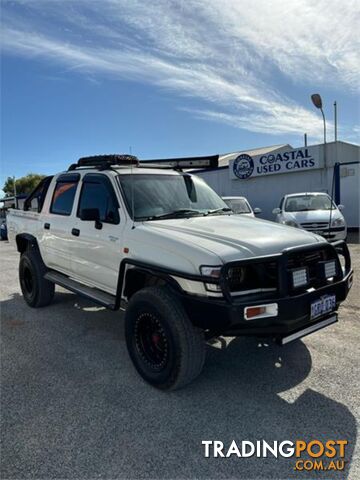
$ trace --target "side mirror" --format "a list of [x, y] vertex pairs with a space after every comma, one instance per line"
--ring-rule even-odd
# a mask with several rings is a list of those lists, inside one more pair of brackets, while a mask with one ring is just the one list
[[256, 207], [255, 209], [254, 207], [254, 211], [253, 209], [255, 215], [263, 213], [262, 212], [262, 210], [260, 208]]
[[80, 216], [81, 220], [86, 221], [95, 221], [95, 227], [96, 229], [100, 229], [102, 228], [102, 224], [100, 220], [100, 213], [98, 208], [89, 208], [87, 209], [82, 209], [80, 213]]
[[345, 207], [344, 205], [340, 204], [336, 207], [340, 210], [338, 211], [342, 211]]
[[276, 215], [281, 213], [281, 209], [279, 208], [274, 208], [272, 211], [273, 214]]

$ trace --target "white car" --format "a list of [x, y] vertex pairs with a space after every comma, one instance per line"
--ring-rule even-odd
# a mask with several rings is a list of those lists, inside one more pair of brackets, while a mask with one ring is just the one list
[[222, 198], [235, 214], [239, 214], [251, 217], [256, 217], [254, 216], [262, 212], [260, 208], [252, 208], [246, 197], [240, 196], [227, 196]]
[[280, 203], [280, 207], [273, 210], [273, 212], [276, 216], [275, 221], [290, 226], [304, 229], [322, 236], [331, 242], [339, 240], [345, 240], [347, 236], [347, 228], [345, 219], [341, 212], [344, 207], [343, 205], [336, 206], [328, 194], [321, 192], [316, 192], [306, 193], [302, 193], [290, 194], [283, 197]]
[[[234, 336], [249, 335], [274, 337], [283, 345], [337, 322], [337, 308], [345, 299], [352, 284], [352, 272], [349, 252], [344, 241], [332, 245], [318, 235], [267, 221], [234, 214], [220, 197], [200, 178], [185, 170], [198, 166], [211, 168], [218, 163], [218, 156], [212, 157], [140, 162], [134, 157], [126, 155], [103, 155], [83, 158], [66, 171], [44, 179], [24, 203], [24, 210], [10, 210], [8, 217], [9, 238], [20, 253], [19, 278], [24, 301], [32, 308], [46, 307], [53, 300], [55, 283], [109, 309], [125, 311], [125, 318], [118, 314], [118, 320], [125, 320], [125, 339], [129, 354], [139, 374], [151, 385], [164, 390], [175, 389], [185, 385], [199, 374], [204, 364], [206, 348], [205, 341], [220, 335]], [[341, 255], [345, 260], [345, 268], [340, 261]]]

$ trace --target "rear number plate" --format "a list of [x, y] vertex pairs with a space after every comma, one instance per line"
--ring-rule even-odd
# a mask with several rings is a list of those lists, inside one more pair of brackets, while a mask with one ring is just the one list
[[336, 309], [336, 296], [334, 295], [328, 295], [322, 297], [318, 300], [312, 303], [311, 306], [311, 319], [314, 319], [319, 317]]

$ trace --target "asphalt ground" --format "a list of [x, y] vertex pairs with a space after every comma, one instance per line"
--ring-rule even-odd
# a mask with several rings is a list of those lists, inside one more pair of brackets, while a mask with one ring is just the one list
[[[186, 478], [313, 478], [360, 479], [360, 457], [357, 442], [357, 421], [359, 417], [359, 359], [360, 329], [359, 300], [360, 245], [350, 245], [355, 273], [355, 283], [347, 301], [341, 306], [339, 323], [282, 348], [271, 343], [267, 346], [252, 338], [238, 338], [231, 342], [223, 341], [207, 347], [207, 361], [202, 375], [185, 389], [171, 393], [157, 391], [143, 382], [133, 368], [126, 350], [121, 313], [107, 311], [77, 296], [59, 288], [51, 306], [35, 310], [27, 307], [21, 296], [17, 277], [18, 253], [6, 242], [1, 242], [1, 451], [1, 479]], [[239, 444], [243, 440], [262, 440], [270, 441], [347, 439], [345, 471], [341, 472], [294, 472], [294, 458], [205, 458], [202, 440], [220, 440], [228, 447], [233, 439]]]

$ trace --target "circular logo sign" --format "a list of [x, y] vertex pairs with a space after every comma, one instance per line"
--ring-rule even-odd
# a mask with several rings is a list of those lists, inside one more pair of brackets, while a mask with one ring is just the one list
[[250, 177], [252, 175], [254, 168], [254, 164], [253, 160], [249, 155], [245, 154], [241, 154], [234, 160], [233, 167], [233, 171], [236, 176], [241, 179], [245, 179]]

